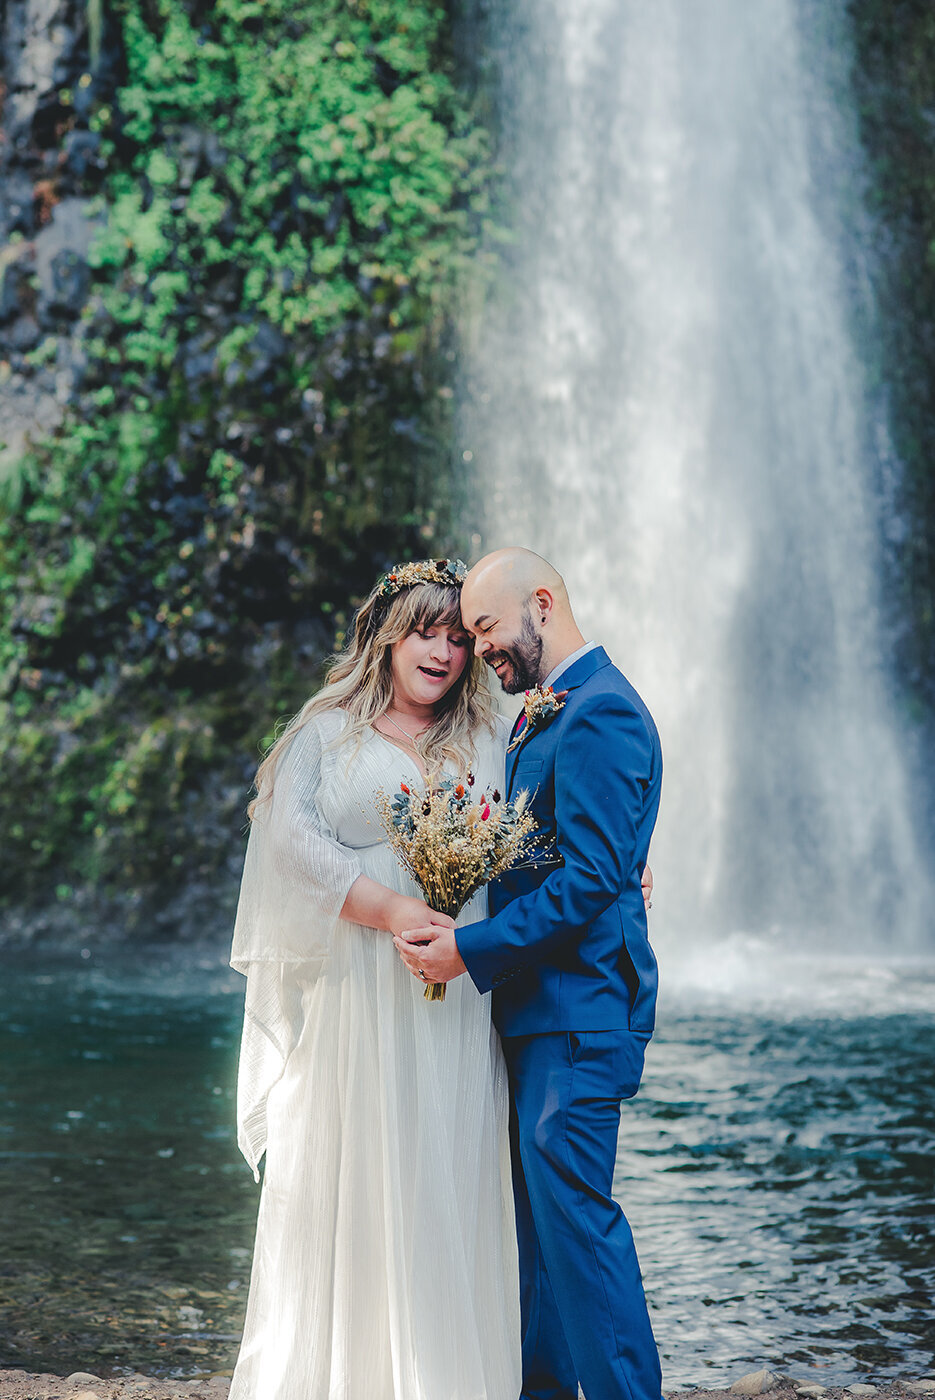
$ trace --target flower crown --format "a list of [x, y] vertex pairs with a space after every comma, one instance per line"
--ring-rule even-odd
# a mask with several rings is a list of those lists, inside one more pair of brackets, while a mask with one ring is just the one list
[[467, 574], [467, 566], [459, 559], [445, 559], [435, 560], [410, 561], [399, 565], [386, 573], [382, 581], [380, 590], [381, 596], [391, 596], [399, 593], [402, 589], [415, 586], [421, 583], [433, 583], [460, 588]]

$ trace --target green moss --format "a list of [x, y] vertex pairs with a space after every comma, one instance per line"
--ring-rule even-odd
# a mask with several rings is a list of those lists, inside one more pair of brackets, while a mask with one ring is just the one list
[[127, 82], [92, 118], [109, 161], [103, 196], [104, 223], [91, 255], [94, 283], [83, 322], [88, 371], [61, 432], [35, 450], [10, 480], [0, 520], [0, 670], [5, 718], [0, 747], [7, 770], [8, 898], [42, 900], [54, 885], [145, 892], [221, 871], [238, 843], [251, 772], [275, 717], [295, 710], [318, 680], [322, 659], [341, 636], [354, 603], [391, 559], [443, 546], [450, 430], [446, 339], [456, 287], [475, 261], [486, 208], [487, 143], [451, 80], [445, 6], [408, 0], [251, 4], [225, 0], [207, 9], [175, 0], [124, 0], [111, 9], [122, 27]]

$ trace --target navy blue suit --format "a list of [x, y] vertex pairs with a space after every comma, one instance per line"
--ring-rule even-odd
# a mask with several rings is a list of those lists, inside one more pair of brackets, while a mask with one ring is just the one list
[[490, 891], [490, 918], [456, 930], [458, 949], [479, 991], [493, 990], [493, 1018], [500, 1033], [511, 1081], [511, 1132], [523, 1299], [523, 1400], [576, 1400], [579, 1381], [588, 1400], [660, 1400], [661, 1374], [629, 1226], [611, 1192], [621, 1101], [636, 1094], [655, 1015], [656, 963], [648, 941], [641, 882], [659, 802], [663, 758], [650, 712], [600, 647], [578, 659], [555, 683], [568, 693], [561, 711], [535, 726], [507, 758], [507, 794], [528, 788], [537, 825], [553, 842], [549, 861], [509, 872]]

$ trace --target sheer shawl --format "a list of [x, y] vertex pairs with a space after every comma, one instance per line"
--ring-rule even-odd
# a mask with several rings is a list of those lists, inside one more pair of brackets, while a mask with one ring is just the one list
[[256, 808], [249, 835], [233, 937], [230, 965], [247, 978], [237, 1094], [238, 1145], [256, 1177], [267, 1142], [267, 1101], [300, 1034], [302, 1022], [302, 985], [319, 974], [329, 957], [338, 917], [348, 892], [362, 870], [356, 854], [339, 843], [321, 808], [321, 793], [329, 787], [338, 759], [339, 738], [347, 717], [337, 710], [317, 716], [297, 732], [279, 759], [271, 798]]

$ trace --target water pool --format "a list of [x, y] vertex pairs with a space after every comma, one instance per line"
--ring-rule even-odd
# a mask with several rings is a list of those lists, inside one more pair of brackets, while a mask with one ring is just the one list
[[[615, 1187], [634, 1226], [668, 1387], [722, 1383], [764, 1363], [829, 1383], [922, 1374], [932, 1366], [935, 1329], [931, 1300], [935, 1278], [935, 1000], [931, 968], [892, 973], [872, 1015], [860, 998], [767, 1009], [754, 998], [740, 1014], [720, 995], [693, 995], [684, 987], [663, 1004], [639, 1099], [625, 1106]], [[243, 1317], [258, 1189], [237, 1151], [234, 1127], [235, 1077], [243, 982], [217, 957], [176, 951], [8, 961], [0, 998], [0, 1367], [189, 1375], [232, 1367]]]

